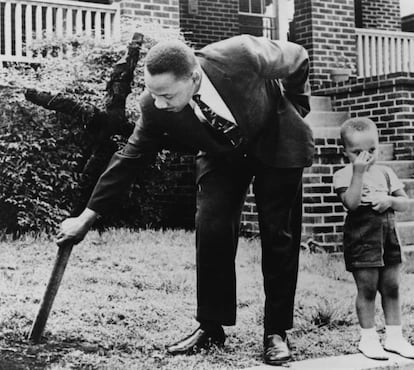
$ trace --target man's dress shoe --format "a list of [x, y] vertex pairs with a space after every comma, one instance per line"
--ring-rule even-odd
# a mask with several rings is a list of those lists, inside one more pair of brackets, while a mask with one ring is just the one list
[[282, 337], [276, 334], [271, 335], [267, 335], [264, 339], [264, 360], [266, 364], [273, 365], [280, 365], [287, 362], [291, 360], [291, 354], [287, 344], [287, 341], [282, 339]]
[[167, 347], [167, 352], [174, 355], [181, 354], [187, 354], [194, 353], [202, 349], [206, 349], [214, 345], [217, 346], [223, 346], [225, 341], [225, 336], [224, 331], [221, 327], [214, 331], [208, 331], [204, 330], [199, 327], [192, 334], [178, 342]]

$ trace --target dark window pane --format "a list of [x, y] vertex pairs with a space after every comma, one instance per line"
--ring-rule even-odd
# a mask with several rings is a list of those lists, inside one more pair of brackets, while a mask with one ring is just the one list
[[264, 13], [263, 12], [262, 7], [262, 0], [250, 0], [251, 2], [251, 13], [260, 14]]
[[249, 0], [239, 0], [239, 11], [242, 12], [249, 12]]

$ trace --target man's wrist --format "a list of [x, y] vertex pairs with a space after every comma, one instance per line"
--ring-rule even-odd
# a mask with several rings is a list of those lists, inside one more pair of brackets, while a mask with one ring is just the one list
[[80, 219], [89, 227], [92, 225], [99, 216], [99, 214], [91, 209], [87, 208], [85, 208], [83, 212], [80, 214], [78, 218]]

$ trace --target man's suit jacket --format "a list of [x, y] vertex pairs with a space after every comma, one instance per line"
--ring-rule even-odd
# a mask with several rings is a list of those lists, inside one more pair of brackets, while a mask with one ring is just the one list
[[[303, 118], [309, 111], [309, 95], [310, 91], [308, 79], [309, 63], [307, 51], [295, 43], [277, 41], [245, 35], [241, 35], [208, 45], [196, 53], [202, 68], [228, 107], [240, 128], [246, 148], [250, 154], [269, 166], [284, 168], [302, 168], [311, 165], [314, 148], [311, 130]], [[98, 182], [87, 206], [102, 215], [110, 210], [119, 195], [129, 187], [138, 173], [141, 166], [153, 160], [157, 152], [163, 148], [180, 148], [194, 153], [199, 152], [197, 177], [199, 178], [227, 156], [231, 155], [241, 148], [235, 148], [228, 142], [219, 138], [207, 127], [197, 119], [192, 108], [188, 105], [180, 112], [176, 113], [159, 110], [154, 105], [154, 100], [146, 90], [140, 97], [141, 116], [132, 134], [123, 150], [114, 155], [107, 169]]]

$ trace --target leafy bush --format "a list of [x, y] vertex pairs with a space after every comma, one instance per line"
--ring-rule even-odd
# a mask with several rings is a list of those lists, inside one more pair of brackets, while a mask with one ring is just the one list
[[9, 89], [0, 90], [0, 108], [2, 112], [0, 139], [0, 226], [3, 232], [12, 233], [17, 236], [26, 231], [38, 231], [42, 230], [51, 231], [56, 225], [57, 220], [68, 215], [78, 181], [78, 176], [74, 169], [81, 156], [80, 134], [78, 130], [71, 130], [68, 120], [58, 120], [56, 116], [48, 112], [43, 112], [39, 109], [32, 109], [19, 93]]
[[[46, 110], [26, 101], [23, 94], [28, 87], [55, 93], [74, 94], [81, 102], [89, 102], [99, 107], [103, 107], [106, 84], [114, 63], [123, 55], [135, 29], [130, 22], [124, 22], [123, 39], [110, 45], [94, 44], [88, 38], [80, 37], [72, 40], [46, 39], [34, 45], [35, 53], [45, 55], [44, 63], [37, 65], [14, 65], [0, 71], [0, 108], [1, 114], [0, 131], [0, 232], [18, 236], [25, 232], [51, 232], [62, 219], [82, 208], [86, 204], [91, 189], [85, 192], [81, 171], [89, 156], [93, 139], [87, 136], [80, 122], [75, 117]], [[160, 155], [154, 165], [146, 171], [145, 181], [135, 185], [120, 207], [105, 223], [136, 227], [161, 225], [165, 211], [156, 200], [157, 196], [167, 191], [176, 176], [168, 168], [168, 156]], [[127, 101], [127, 114], [135, 119], [139, 117], [137, 98], [143, 87], [141, 62], [135, 72], [134, 88]], [[147, 34], [140, 59], [152, 44], [165, 37], [180, 37], [155, 26], [150, 25], [138, 31]], [[126, 138], [116, 137], [114, 141], [121, 148]], [[72, 49], [73, 55], [66, 57], [61, 51]]]

